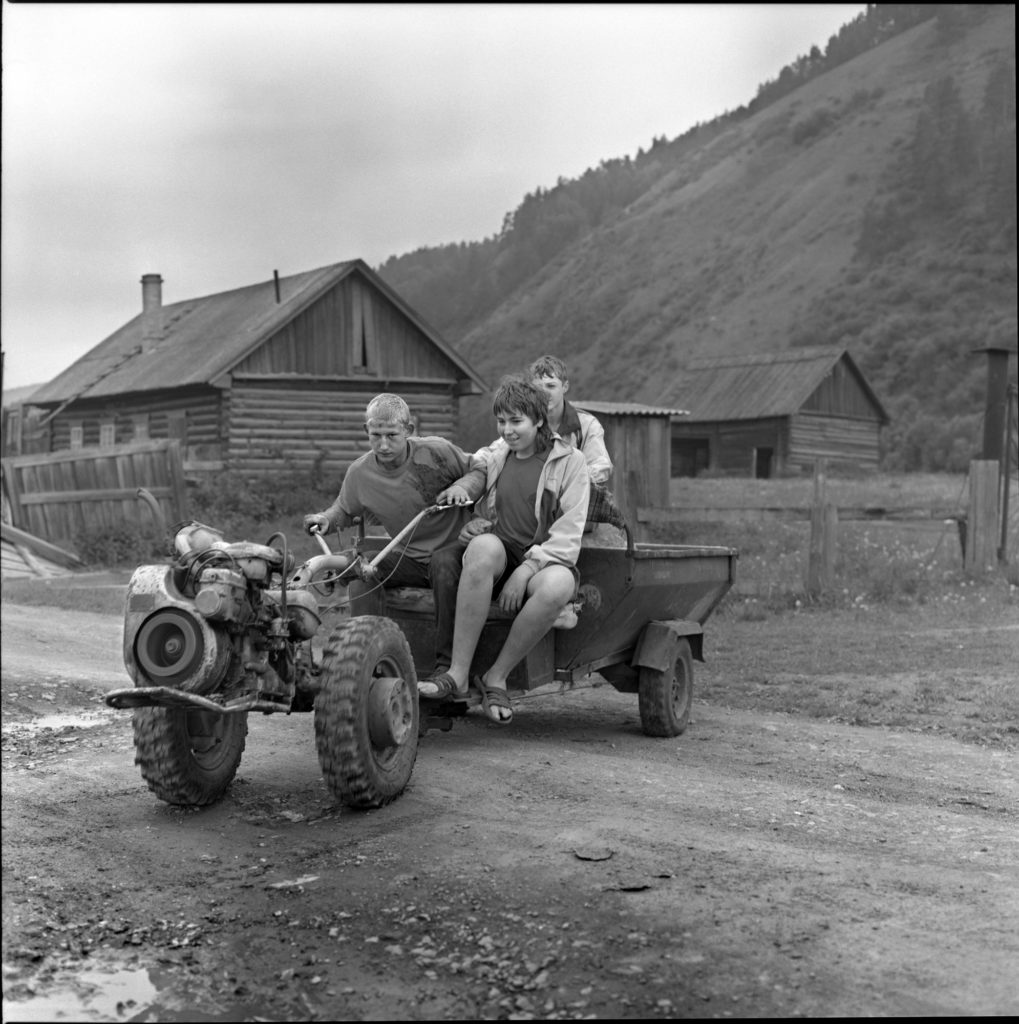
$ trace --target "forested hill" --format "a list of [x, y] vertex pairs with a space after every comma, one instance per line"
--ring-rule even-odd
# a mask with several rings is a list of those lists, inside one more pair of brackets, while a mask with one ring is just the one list
[[[776, 350], [798, 345], [845, 344], [894, 418], [887, 437], [887, 468], [962, 469], [980, 443], [985, 367], [973, 348], [1016, 342], [1016, 149], [1014, 7], [1001, 5], [871, 5], [867, 12], [760, 88], [752, 101], [670, 141], [663, 136], [633, 157], [609, 158], [580, 177], [525, 197], [495, 238], [427, 249], [387, 260], [379, 272], [491, 381], [547, 351], [569, 362], [574, 396], [666, 404], [687, 358], [702, 355]], [[492, 424], [485, 401], [471, 409], [465, 443], [488, 439]]]

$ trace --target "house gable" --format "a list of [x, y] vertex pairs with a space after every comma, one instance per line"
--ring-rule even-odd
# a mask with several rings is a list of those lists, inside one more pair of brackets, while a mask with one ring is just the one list
[[313, 376], [317, 379], [350, 379], [393, 382], [430, 380], [446, 382], [464, 380], [464, 369], [450, 358], [434, 341], [386, 295], [376, 289], [361, 274], [351, 273], [340, 279], [229, 369], [232, 377], [271, 375]]
[[828, 373], [800, 406], [800, 411], [859, 419], [875, 420], [883, 424], [888, 423], [888, 416], [864, 378], [849, 356], [844, 352]]

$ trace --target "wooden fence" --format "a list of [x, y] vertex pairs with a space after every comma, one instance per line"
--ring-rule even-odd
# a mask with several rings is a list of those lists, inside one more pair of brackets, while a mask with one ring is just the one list
[[147, 521], [150, 514], [137, 499], [138, 487], [147, 488], [160, 504], [168, 524], [184, 519], [185, 487], [181, 447], [179, 440], [160, 440], [111, 447], [78, 449], [42, 454], [24, 455], [2, 459], [2, 481], [13, 527], [58, 545], [73, 546], [75, 537], [86, 531]]

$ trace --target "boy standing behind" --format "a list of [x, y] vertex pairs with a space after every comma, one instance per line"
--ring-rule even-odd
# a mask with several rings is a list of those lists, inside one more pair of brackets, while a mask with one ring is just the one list
[[585, 457], [591, 479], [595, 484], [606, 485], [613, 469], [604, 441], [604, 430], [595, 416], [577, 409], [565, 399], [569, 384], [567, 368], [564, 362], [555, 356], [543, 355], [530, 364], [526, 373], [537, 385], [545, 390], [549, 397], [548, 423], [553, 433], [557, 433], [569, 444], [582, 451]]

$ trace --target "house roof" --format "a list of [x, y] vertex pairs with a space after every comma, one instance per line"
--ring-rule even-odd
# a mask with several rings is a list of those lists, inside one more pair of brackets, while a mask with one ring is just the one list
[[735, 355], [691, 360], [681, 368], [678, 380], [662, 398], [688, 409], [690, 421], [708, 421], [754, 419], [787, 416], [797, 413], [806, 401], [840, 360], [844, 361], [884, 423], [889, 421], [887, 413], [846, 350], [840, 346], [817, 346], [791, 349], [778, 353], [751, 355]]
[[2, 408], [7, 408], [26, 403], [31, 396], [41, 386], [36, 384], [3, 390], [2, 395]]
[[162, 306], [163, 336], [155, 343], [143, 341], [144, 318], [141, 312], [48, 383], [41, 386], [32, 395], [32, 404], [56, 403], [79, 397], [99, 397], [213, 382], [236, 365], [286, 324], [348, 275], [359, 273], [408, 317], [463, 375], [483, 389], [488, 385], [402, 298], [360, 259], [339, 263], [279, 279], [280, 301], [276, 301], [275, 281], [269, 280], [237, 289]]
[[626, 402], [584, 401], [571, 399], [571, 404], [578, 408], [594, 414], [609, 415], [652, 416], [683, 416], [687, 415], [686, 411], [681, 409], [647, 406], [641, 404]]

